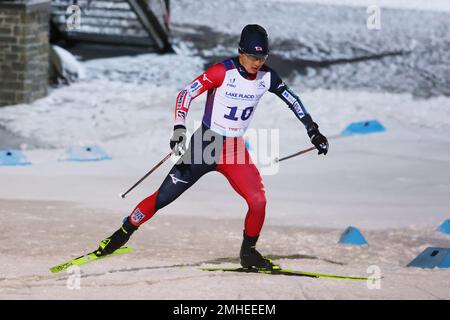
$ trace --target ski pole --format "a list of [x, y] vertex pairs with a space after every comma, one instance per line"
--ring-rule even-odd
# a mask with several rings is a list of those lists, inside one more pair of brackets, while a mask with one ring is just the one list
[[275, 161], [276, 163], [281, 161], [286, 160], [293, 157], [298, 156], [305, 153], [309, 152], [316, 149], [316, 147], [314, 146], [312, 147], [311, 147], [290, 155], [279, 159], [280, 158], [276, 158]]
[[[300, 155], [317, 149], [316, 148], [315, 146], [312, 147], [308, 148], [295, 153], [284, 157], [282, 158], [276, 158], [275, 161], [274, 159], [275, 163], [295, 157]], [[333, 139], [345, 137], [341, 134], [337, 134], [339, 135], [335, 135], [328, 137], [328, 140]]]
[[[368, 120], [370, 121], [354, 122], [350, 123], [344, 131], [339, 134], [336, 134], [327, 138], [329, 139], [327, 140], [341, 138], [357, 135], [368, 134], [378, 132], [383, 132], [386, 130], [384, 126], [376, 120]], [[274, 161], [275, 163], [306, 153], [316, 149], [315, 147], [311, 147], [282, 158], [276, 158]]]
[[124, 193], [119, 195], [121, 198], [125, 198], [126, 195], [138, 185], [152, 173], [158, 168], [167, 160], [170, 158], [173, 153], [173, 151], [172, 151], [168, 154], [157, 164], [148, 172], [138, 181], [130, 188]]

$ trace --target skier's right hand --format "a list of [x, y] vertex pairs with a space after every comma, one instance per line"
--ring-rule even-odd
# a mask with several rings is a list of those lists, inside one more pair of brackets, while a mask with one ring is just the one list
[[175, 125], [174, 127], [172, 136], [170, 140], [170, 149], [174, 151], [175, 155], [182, 155], [185, 153], [186, 149], [187, 136], [186, 135], [186, 127], [182, 125]]

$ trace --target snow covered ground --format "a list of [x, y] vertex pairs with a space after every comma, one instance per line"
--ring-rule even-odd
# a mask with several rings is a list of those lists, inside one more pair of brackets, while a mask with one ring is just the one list
[[[84, 266], [80, 289], [71, 290], [66, 286], [71, 274], [51, 275], [47, 268], [96, 248], [100, 240], [114, 231], [139, 201], [159, 186], [171, 165], [167, 163], [123, 200], [119, 196], [167, 153], [174, 102], [178, 91], [203, 70], [206, 56], [193, 55], [195, 49], [188, 42], [177, 44], [177, 55], [145, 55], [88, 61], [83, 63], [86, 70], [86, 80], [67, 87], [55, 89], [45, 98], [28, 105], [13, 106], [0, 109], [0, 126], [16, 139], [33, 165], [25, 167], [0, 167], [0, 226], [0, 298], [65, 299], [113, 299], [118, 298], [173, 299], [450, 299], [450, 270], [424, 270], [404, 267], [419, 253], [429, 246], [450, 247], [450, 237], [434, 231], [439, 224], [450, 217], [450, 97], [435, 92], [429, 99], [419, 99], [411, 92], [398, 93], [380, 90], [370, 85], [355, 88], [303, 89], [306, 76], [314, 79], [314, 73], [287, 77], [325, 134], [330, 136], [340, 132], [349, 122], [377, 119], [387, 127], [386, 133], [330, 140], [330, 154], [323, 158], [312, 153], [280, 163], [278, 174], [263, 176], [268, 201], [266, 222], [259, 245], [262, 253], [282, 256], [275, 260], [285, 267], [315, 272], [368, 276], [368, 266], [377, 266], [383, 277], [380, 289], [370, 290], [365, 282], [360, 282], [238, 274], [206, 273], [195, 268], [201, 265], [212, 265], [220, 258], [224, 265], [236, 265], [246, 205], [221, 175], [216, 173], [207, 175], [177, 201], [162, 210], [139, 230], [130, 242], [135, 253]], [[279, 129], [281, 156], [310, 146], [303, 128], [279, 99], [269, 94], [262, 99], [252, 123], [252, 128]], [[72, 163], [59, 161], [66, 147], [88, 143], [99, 144], [114, 160], [92, 163]], [[368, 247], [350, 247], [336, 244], [340, 235], [349, 224], [360, 228], [369, 243]], [[245, 19], [237, 23], [222, 15], [213, 20], [199, 10], [197, 23], [213, 29], [216, 22], [222, 30], [226, 22], [234, 27], [230, 32], [235, 38]], [[193, 101], [188, 119], [190, 133], [201, 118], [205, 96]], [[197, 2], [186, 0], [174, 8], [174, 24], [188, 23], [182, 10], [196, 10]], [[282, 17], [276, 6], [273, 20], [263, 15], [270, 31], [277, 32], [276, 24]], [[229, 10], [235, 8], [236, 2], [227, 2]], [[420, 83], [413, 78], [409, 80], [417, 87]], [[269, 10], [273, 1], [264, 5]], [[193, 266], [180, 268], [181, 263]], [[224, 51], [234, 52], [229, 46]]]
[[[78, 290], [76, 273], [51, 274], [47, 268], [92, 249], [93, 245], [116, 226], [119, 212], [81, 208], [74, 203], [62, 202], [2, 200], [0, 220], [2, 226], [8, 226], [2, 230], [2, 243], [0, 287], [0, 297], [4, 299], [196, 299], [204, 300], [219, 299], [405, 299], [448, 299], [449, 270], [425, 270], [405, 267], [409, 260], [426, 247], [432, 245], [448, 246], [448, 238], [424, 227], [387, 229], [376, 231], [363, 231], [371, 246], [362, 248], [336, 245], [341, 231], [336, 229], [286, 226], [266, 226], [259, 248], [266, 254], [279, 255], [276, 261], [287, 267], [316, 272], [360, 276], [383, 276], [379, 289], [369, 289], [366, 281], [353, 281], [286, 277], [248, 274], [214, 273], [198, 270], [201, 266], [236, 266], [241, 239], [242, 220], [219, 217], [216, 213], [207, 218], [177, 216], [168, 212], [155, 217], [151, 223], [144, 224], [131, 242], [134, 253], [83, 266]], [[376, 266], [378, 274], [367, 269], [371, 266]], [[11, 222], [13, 216], [20, 216], [15, 221]]]
[[418, 10], [422, 11], [425, 10], [436, 11], [440, 12], [444, 11], [449, 12], [450, 10], [450, 3], [445, 0], [430, 0], [426, 1], [418, 0], [394, 0], [396, 1], [388, 0], [261, 0], [253, 0], [253, 2], [271, 2], [271, 1], [279, 3], [307, 3], [327, 5], [338, 6], [352, 6], [367, 7], [376, 5], [385, 8], [407, 9]]

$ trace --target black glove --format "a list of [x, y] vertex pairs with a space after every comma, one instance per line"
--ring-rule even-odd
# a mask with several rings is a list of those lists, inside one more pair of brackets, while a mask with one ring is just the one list
[[187, 139], [186, 134], [186, 130], [185, 126], [181, 125], [175, 125], [173, 130], [173, 134], [170, 140], [170, 149], [174, 150], [175, 155], [183, 155], [186, 149], [186, 145]]
[[312, 126], [307, 130], [308, 135], [310, 138], [312, 144], [317, 148], [319, 152], [318, 153], [319, 155], [322, 154], [326, 155], [328, 151], [329, 147], [329, 145], [326, 137], [321, 134], [319, 130], [319, 126], [314, 122]]

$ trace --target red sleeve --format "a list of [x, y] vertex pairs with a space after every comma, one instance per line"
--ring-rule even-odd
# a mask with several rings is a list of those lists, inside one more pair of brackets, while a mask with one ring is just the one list
[[198, 96], [204, 92], [221, 86], [224, 80], [226, 71], [225, 66], [221, 63], [219, 63], [214, 65], [209, 68], [202, 74], [196, 78], [184, 89], [178, 94], [176, 102], [175, 113], [175, 125], [180, 124], [184, 125], [191, 101]]
[[193, 98], [199, 95], [205, 91], [221, 86], [224, 80], [226, 71], [225, 66], [220, 63], [212, 66], [206, 70], [203, 74], [199, 76], [191, 83], [190, 87], [192, 88], [192, 85], [198, 81], [202, 88], [195, 88], [194, 86], [195, 91], [190, 93]]

